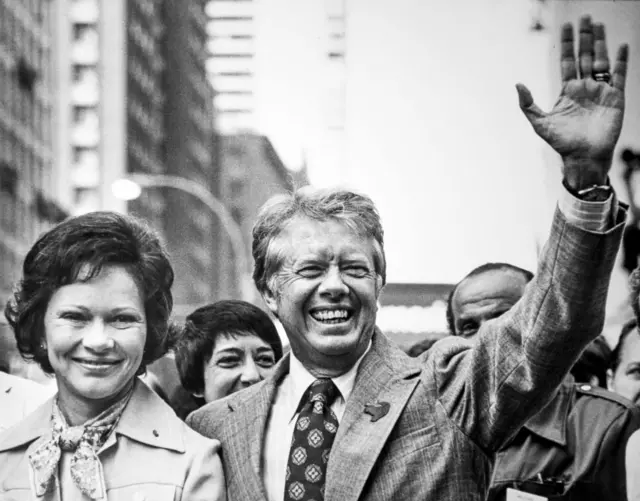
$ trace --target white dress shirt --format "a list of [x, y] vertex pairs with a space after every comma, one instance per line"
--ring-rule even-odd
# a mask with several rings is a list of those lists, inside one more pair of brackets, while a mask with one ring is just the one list
[[[301, 399], [308, 388], [317, 378], [308, 372], [299, 360], [291, 352], [289, 374], [284, 377], [277, 390], [267, 423], [262, 461], [263, 480], [268, 501], [282, 501], [284, 497], [285, 479], [286, 471], [294, 427], [298, 417], [297, 409]], [[371, 341], [368, 348], [349, 371], [342, 375], [332, 379], [339, 392], [331, 407], [339, 423], [344, 413], [346, 403], [353, 389], [358, 369], [362, 360], [371, 347]]]

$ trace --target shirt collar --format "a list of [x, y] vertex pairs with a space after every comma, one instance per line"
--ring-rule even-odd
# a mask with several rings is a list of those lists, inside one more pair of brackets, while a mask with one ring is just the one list
[[[308, 388], [317, 378], [311, 374], [294, 354], [292, 350], [290, 353], [290, 363], [288, 379], [289, 389], [289, 400], [291, 416], [293, 419], [299, 403]], [[342, 398], [345, 403], [348, 399], [353, 389], [359, 366], [366, 355], [370, 351], [372, 344], [370, 340], [367, 349], [355, 363], [350, 370], [343, 374], [334, 378], [331, 378], [338, 389], [340, 394], [337, 398]]]

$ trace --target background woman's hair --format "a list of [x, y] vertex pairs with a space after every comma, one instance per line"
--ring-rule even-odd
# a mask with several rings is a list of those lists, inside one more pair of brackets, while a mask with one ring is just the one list
[[226, 300], [210, 304], [197, 309], [187, 316], [184, 327], [176, 331], [172, 327], [175, 358], [182, 385], [191, 393], [201, 392], [204, 388], [204, 367], [211, 357], [216, 343], [220, 336], [256, 335], [273, 349], [276, 362], [283, 357], [283, 349], [281, 339], [273, 322], [265, 312], [253, 304], [244, 301], [234, 300]]

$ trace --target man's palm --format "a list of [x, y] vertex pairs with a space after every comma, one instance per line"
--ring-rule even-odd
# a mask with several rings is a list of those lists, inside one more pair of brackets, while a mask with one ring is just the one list
[[549, 113], [544, 113], [534, 104], [530, 94], [526, 88], [518, 88], [523, 106], [528, 108], [525, 112], [537, 134], [564, 158], [569, 157], [601, 159], [610, 158], [621, 131], [624, 112], [624, 92], [603, 82], [597, 82], [591, 79], [570, 80], [564, 83], [558, 100]]

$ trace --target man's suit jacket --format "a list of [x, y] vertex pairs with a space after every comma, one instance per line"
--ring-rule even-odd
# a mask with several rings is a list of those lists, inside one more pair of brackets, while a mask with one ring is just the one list
[[[601, 332], [609, 279], [619, 245], [625, 213], [619, 209], [614, 228], [603, 234], [589, 233], [568, 223], [560, 211], [556, 211], [550, 238], [543, 251], [538, 272], [521, 301], [499, 319], [484, 323], [475, 345], [456, 337], [442, 339], [422, 356], [414, 360], [399, 350], [381, 332], [374, 333], [372, 346], [362, 362], [335, 439], [328, 464], [325, 501], [421, 500], [458, 501], [482, 500], [489, 484], [492, 455], [533, 415], [547, 403], [584, 347]], [[265, 500], [261, 466], [265, 429], [278, 385], [289, 369], [287, 357], [278, 366], [272, 378], [219, 401], [213, 402], [190, 415], [187, 422], [198, 432], [221, 441], [229, 501]], [[387, 414], [374, 421], [372, 406], [387, 407]]]
[[55, 386], [47, 386], [0, 371], [0, 432], [12, 426], [34, 410], [56, 392]]

